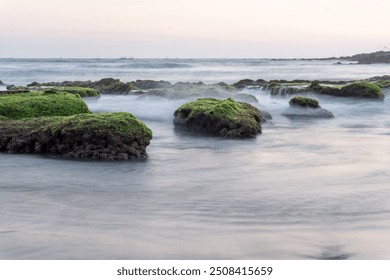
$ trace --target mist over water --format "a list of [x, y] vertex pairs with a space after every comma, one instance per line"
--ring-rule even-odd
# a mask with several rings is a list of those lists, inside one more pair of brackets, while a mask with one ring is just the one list
[[[290, 120], [280, 114], [288, 107], [289, 97], [274, 97], [259, 89], [245, 90], [259, 99], [258, 107], [271, 113], [274, 118], [263, 125], [263, 133], [254, 139], [238, 140], [189, 135], [175, 130], [172, 121], [173, 111], [189, 100], [170, 100], [152, 97], [103, 95], [100, 99], [87, 99], [88, 106], [94, 112], [130, 112], [143, 121], [153, 130], [152, 144], [147, 148], [148, 160], [107, 162], [63, 160], [58, 158], [30, 155], [0, 154], [0, 259], [386, 259], [390, 258], [390, 170], [390, 140], [389, 91], [383, 102], [323, 96], [315, 96], [322, 107], [334, 113], [335, 119], [319, 120]], [[314, 63], [312, 72], [318, 71], [325, 76]]]
[[260, 78], [265, 80], [278, 79], [295, 80], [293, 79], [318, 80], [354, 80], [389, 74], [390, 64], [360, 65], [352, 64], [345, 62], [341, 65], [335, 65], [339, 60], [318, 61], [290, 60], [246, 59], [134, 59], [130, 60], [114, 59], [22, 59], [0, 58], [0, 80], [8, 84], [25, 85], [32, 82], [48, 82], [69, 80], [74, 81], [97, 80], [108, 77], [118, 78], [125, 82], [141, 79], [164, 80], [172, 82], [195, 82], [202, 81], [206, 83], [224, 82], [233, 83], [241, 79], [247, 78], [256, 80]]

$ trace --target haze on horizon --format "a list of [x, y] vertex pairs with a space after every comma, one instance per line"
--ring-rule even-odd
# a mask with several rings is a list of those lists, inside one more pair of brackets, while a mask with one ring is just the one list
[[302, 58], [350, 55], [357, 53], [377, 51], [390, 46], [390, 19], [387, 14], [390, 9], [390, 1], [386, 0], [331, 0], [323, 1], [301, 0], [240, 0], [115, 0], [0, 0], [0, 57], [96, 57], [177, 58]]

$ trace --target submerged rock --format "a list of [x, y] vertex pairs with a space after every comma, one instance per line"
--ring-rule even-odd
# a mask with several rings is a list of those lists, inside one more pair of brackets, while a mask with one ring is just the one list
[[128, 113], [106, 113], [104, 114], [80, 114], [72, 116], [62, 117], [49, 117], [33, 118], [22, 120], [5, 120], [0, 119], [0, 151], [19, 153], [29, 153], [58, 154], [68, 158], [85, 159], [100, 159], [105, 160], [124, 159], [147, 158], [146, 148], [149, 144], [152, 137], [152, 131], [132, 115]]
[[281, 115], [291, 118], [334, 118], [334, 115], [329, 111], [325, 109], [321, 108], [317, 100], [309, 98], [298, 96], [293, 98], [289, 102], [290, 107], [285, 110]]
[[203, 98], [196, 101], [190, 102], [183, 105], [176, 110], [174, 114], [174, 123], [176, 127], [181, 127], [193, 132], [225, 137], [244, 138], [254, 137], [261, 132], [261, 122], [263, 118], [260, 111], [253, 106], [247, 103], [234, 101], [233, 99], [229, 98], [225, 100], [219, 100], [211, 98]]
[[251, 103], [258, 103], [258, 99], [253, 95], [244, 93], [241, 93], [234, 95], [234, 98], [238, 100], [239, 101]]

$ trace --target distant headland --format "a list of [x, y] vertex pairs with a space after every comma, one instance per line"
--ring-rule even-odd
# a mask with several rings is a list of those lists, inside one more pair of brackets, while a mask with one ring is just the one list
[[356, 62], [356, 60], [358, 64], [373, 64], [386, 63], [390, 63], [390, 51], [386, 50], [382, 50], [384, 51], [378, 51], [369, 53], [365, 53], [357, 54], [350, 56], [333, 57], [323, 58], [319, 58], [299, 59], [302, 60], [341, 60], [352, 61]]

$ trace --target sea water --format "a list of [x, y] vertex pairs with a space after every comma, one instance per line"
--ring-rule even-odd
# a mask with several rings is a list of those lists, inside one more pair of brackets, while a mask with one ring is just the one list
[[[389, 91], [385, 91], [386, 98], [383, 102], [323, 96], [316, 96], [322, 107], [332, 112], [336, 118], [324, 120], [291, 120], [280, 115], [288, 106], [289, 97], [276, 97], [258, 89], [250, 89], [245, 92], [255, 95], [259, 101], [258, 107], [272, 113], [273, 119], [262, 125], [263, 133], [256, 138], [244, 140], [235, 140], [191, 135], [175, 130], [172, 121], [173, 111], [188, 100], [171, 100], [148, 97], [104, 95], [98, 100], [86, 100], [93, 112], [131, 112], [147, 124], [153, 131], [153, 139], [147, 149], [149, 156], [148, 160], [124, 161], [88, 161], [66, 160], [57, 157], [0, 153], [0, 259], [390, 259], [390, 114]], [[25, 84], [33, 81], [92, 80], [110, 76], [124, 80], [147, 79], [178, 81], [224, 81], [233, 82], [243, 78], [266, 79], [324, 78], [334, 80], [363, 78], [390, 73], [390, 66], [333, 65], [329, 62], [285, 61], [210, 60], [176, 61], [181, 65], [187, 63], [192, 67], [155, 64], [156, 60], [142, 60], [142, 64], [149, 63], [149, 67], [136, 69], [125, 67], [135, 61], [109, 60], [105, 61], [75, 60], [63, 61], [31, 60], [15, 61], [0, 61], [0, 80], [9, 84]]]

